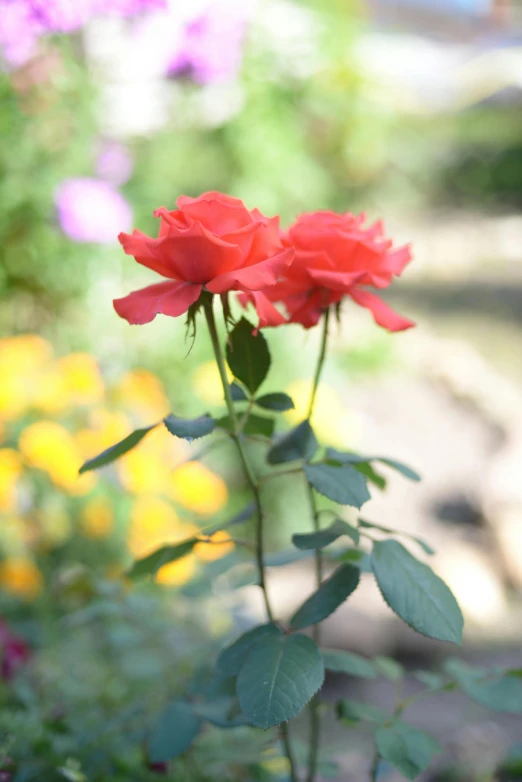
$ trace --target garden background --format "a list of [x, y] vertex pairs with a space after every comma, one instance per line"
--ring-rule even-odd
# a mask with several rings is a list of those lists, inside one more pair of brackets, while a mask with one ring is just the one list
[[[227, 191], [287, 224], [300, 212], [318, 208], [367, 213], [370, 219], [382, 218], [397, 243], [411, 242], [415, 260], [387, 299], [419, 326], [398, 336], [376, 329], [367, 312], [348, 305], [332, 338], [332, 351], [313, 421], [317, 433], [338, 447], [393, 455], [412, 465], [424, 478], [418, 485], [391, 476], [385, 498], [376, 491], [364, 514], [380, 522], [425, 536], [437, 550], [434, 567], [452, 588], [467, 618], [464, 659], [482, 664], [520, 665], [522, 632], [522, 364], [522, 212], [522, 15], [518, 4], [479, 1], [293, 0], [122, 0], [88, 3], [0, 0], [0, 606], [3, 665], [0, 764], [16, 763], [16, 779], [152, 780], [143, 758], [142, 729], [162, 705], [165, 690], [185, 689], [208, 655], [261, 614], [257, 590], [230, 581], [236, 553], [230, 543], [200, 549], [160, 571], [160, 586], [129, 589], [122, 576], [131, 559], [236, 512], [248, 497], [230, 453], [210, 453], [203, 464], [187, 461], [194, 448], [157, 430], [109, 471], [77, 477], [80, 464], [139, 426], [147, 426], [172, 410], [181, 415], [220, 410], [222, 395], [208, 340], [198, 338], [187, 356], [184, 323], [162, 317], [138, 330], [116, 317], [111, 302], [149, 278], [121, 252], [116, 235], [133, 227], [154, 234], [153, 208], [208, 190]], [[414, 719], [436, 735], [446, 750], [426, 779], [518, 779], [522, 772], [521, 717], [497, 716], [452, 694], [419, 707]], [[426, 642], [388, 614], [377, 590], [367, 585], [324, 626], [326, 645], [367, 654], [391, 655], [408, 667], [436, 667], [447, 648]], [[211, 729], [172, 771], [170, 779], [285, 779], [285, 766], [258, 737], [231, 731], [224, 742]], [[292, 325], [270, 335], [274, 362], [271, 390], [286, 390], [296, 402], [287, 424], [303, 419], [319, 336]], [[271, 495], [269, 548], [277, 553], [304, 523], [295, 486], [281, 478]], [[289, 615], [312, 584], [311, 566], [300, 562], [270, 570], [270, 587], [282, 613]], [[326, 691], [364, 695], [385, 706], [393, 685], [330, 677]], [[355, 738], [335, 748], [344, 780], [360, 780], [368, 749]], [[28, 644], [17, 648], [11, 632]]]

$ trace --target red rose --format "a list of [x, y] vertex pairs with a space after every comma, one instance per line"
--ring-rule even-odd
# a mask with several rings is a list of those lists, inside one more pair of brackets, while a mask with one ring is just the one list
[[320, 211], [301, 215], [283, 237], [284, 245], [295, 248], [295, 260], [285, 272], [283, 280], [260, 294], [245, 294], [242, 300], [254, 303], [260, 314], [261, 325], [278, 325], [277, 316], [272, 319], [274, 308], [270, 302], [282, 302], [287, 310], [290, 322], [300, 323], [306, 328], [316, 325], [322, 313], [347, 295], [360, 305], [370, 310], [376, 322], [390, 331], [401, 331], [415, 324], [397, 314], [377, 296], [362, 286], [385, 288], [389, 286], [394, 276], [399, 275], [411, 258], [409, 247], [393, 249], [391, 240], [385, 238], [382, 222], [378, 222], [367, 228], [363, 227], [365, 215], [337, 214], [333, 212]]
[[279, 218], [267, 218], [256, 209], [248, 210], [241, 200], [216, 192], [207, 192], [196, 198], [181, 196], [177, 201], [178, 209], [172, 212], [161, 206], [154, 214], [161, 219], [159, 237], [155, 239], [135, 230], [132, 235], [120, 234], [119, 239], [126, 254], [132, 255], [141, 264], [155, 271], [167, 279], [114, 301], [116, 312], [132, 324], [143, 324], [152, 321], [158, 313], [176, 317], [182, 315], [199, 297], [203, 289], [219, 295], [233, 290], [247, 292], [258, 291], [274, 285], [294, 257], [292, 247], [283, 248], [279, 228]]

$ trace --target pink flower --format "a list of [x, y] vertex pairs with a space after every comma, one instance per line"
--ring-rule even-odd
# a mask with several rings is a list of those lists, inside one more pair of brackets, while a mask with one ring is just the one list
[[[379, 221], [368, 227], [364, 227], [365, 215], [340, 214], [324, 211], [301, 214], [283, 237], [283, 245], [295, 249], [295, 261], [286, 271], [283, 279], [271, 288], [257, 295], [256, 306], [259, 312], [261, 306], [266, 313], [262, 325], [279, 325], [278, 317], [274, 318], [272, 304], [280, 302], [287, 311], [290, 322], [301, 323], [306, 329], [316, 325], [324, 311], [347, 296], [371, 312], [377, 324], [391, 331], [400, 331], [413, 327], [414, 323], [398, 314], [368, 288], [383, 289], [390, 285], [394, 277], [399, 276], [412, 257], [408, 246], [393, 248], [391, 240], [385, 237], [383, 224]], [[245, 300], [254, 300], [250, 294]]]
[[279, 230], [279, 218], [267, 218], [256, 209], [249, 211], [241, 200], [216, 192], [207, 192], [196, 198], [181, 196], [177, 201], [178, 209], [172, 212], [161, 206], [154, 214], [161, 219], [159, 237], [155, 239], [135, 230], [132, 235], [121, 233], [119, 239], [126, 254], [133, 256], [137, 262], [155, 271], [167, 280], [137, 291], [114, 301], [116, 312], [132, 324], [143, 324], [151, 321], [160, 313], [173, 317], [181, 316], [197, 301], [203, 289], [215, 294], [223, 294], [229, 291], [257, 292], [275, 284], [294, 257], [293, 250], [282, 246]]
[[55, 195], [55, 201], [59, 223], [64, 234], [74, 241], [104, 244], [114, 242], [119, 231], [123, 227], [128, 230], [132, 224], [132, 211], [130, 206], [117, 189], [108, 183], [101, 180], [88, 178], [68, 179], [60, 184]]

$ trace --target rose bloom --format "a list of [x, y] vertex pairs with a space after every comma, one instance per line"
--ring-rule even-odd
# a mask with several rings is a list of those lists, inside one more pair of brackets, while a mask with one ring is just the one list
[[396, 313], [367, 287], [386, 288], [391, 284], [393, 277], [400, 274], [411, 258], [408, 246], [392, 249], [392, 242], [384, 236], [384, 225], [379, 221], [367, 228], [363, 227], [366, 215], [338, 214], [326, 210], [300, 215], [283, 237], [283, 243], [288, 247], [294, 247], [296, 255], [293, 264], [287, 269], [283, 280], [262, 294], [242, 296], [242, 302], [251, 301], [261, 314], [261, 325], [279, 325], [278, 313], [270, 302], [282, 303], [287, 311], [289, 322], [299, 323], [306, 328], [316, 325], [322, 315], [331, 305], [339, 303], [345, 296], [350, 296], [357, 304], [370, 310], [377, 324], [391, 331], [400, 331], [412, 327], [414, 323]]
[[[160, 313], [174, 317], [182, 315], [195, 303], [204, 289], [215, 294], [224, 294], [230, 291], [257, 292], [275, 284], [294, 258], [292, 247], [283, 248], [279, 228], [279, 217], [267, 218], [256, 209], [248, 210], [241, 200], [216, 192], [207, 192], [196, 198], [181, 196], [177, 201], [178, 210], [169, 211], [163, 206], [153, 213], [161, 220], [158, 238], [154, 239], [136, 230], [130, 235], [121, 233], [119, 239], [126, 254], [134, 256], [137, 262], [155, 271], [167, 280], [134, 292], [113, 302], [116, 312], [131, 324], [142, 324], [150, 322]], [[285, 319], [277, 312], [273, 319], [283, 323]]]

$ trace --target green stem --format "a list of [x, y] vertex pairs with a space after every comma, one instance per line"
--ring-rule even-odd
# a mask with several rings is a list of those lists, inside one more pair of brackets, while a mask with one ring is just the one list
[[380, 762], [380, 755], [376, 750], [373, 760], [370, 772], [370, 782], [377, 782], [378, 777], [378, 773]]
[[[318, 753], [320, 740], [320, 716], [319, 712], [320, 700], [318, 692], [312, 700], [309, 707], [310, 727], [310, 740], [308, 762], [307, 782], [314, 782], [317, 772]], [[314, 554], [316, 581], [317, 589], [320, 585], [323, 577], [323, 561], [320, 549], [316, 549]], [[307, 483], [313, 518], [313, 523], [314, 531], [318, 532], [320, 530], [319, 517], [316, 506], [312, 487]], [[312, 629], [312, 637], [317, 646], [320, 646], [320, 624], [315, 624]]]
[[263, 560], [264, 550], [263, 527], [263, 515], [259, 487], [258, 483], [249, 463], [239, 432], [239, 423], [234, 406], [226, 372], [225, 362], [217, 330], [213, 309], [213, 301], [210, 296], [204, 298], [204, 308], [208, 327], [215, 356], [222, 384], [227, 408], [233, 428], [231, 436], [235, 443], [242, 463], [247, 480], [253, 494], [257, 512], [256, 539], [256, 554], [259, 576], [259, 582], [263, 595], [266, 610], [269, 620], [273, 621], [274, 617], [267, 592], [265, 574], [265, 568]]
[[284, 749], [289, 765], [290, 778], [291, 782], [298, 782], [297, 769], [291, 745], [289, 731], [289, 724], [285, 722], [280, 725], [280, 731]]
[[326, 355], [326, 351], [328, 334], [328, 329], [330, 313], [330, 309], [327, 309], [324, 315], [323, 322], [323, 330], [320, 351], [312, 388], [311, 398], [310, 399], [307, 418], [311, 418], [315, 402], [316, 395]]
[[[307, 782], [314, 782], [317, 772], [317, 766], [320, 737], [320, 716], [319, 711], [320, 701], [319, 694], [315, 695], [309, 706], [310, 724], [310, 746], [309, 750]], [[308, 420], [312, 416], [318, 387], [326, 355], [330, 309], [324, 314], [321, 346], [316, 369], [308, 411]], [[316, 587], [320, 587], [323, 577], [323, 561], [320, 549], [316, 549], [314, 557], [315, 561]], [[319, 516], [312, 487], [308, 484], [310, 504], [312, 511], [314, 532], [320, 530]], [[320, 646], [320, 624], [314, 624], [312, 632], [312, 636], [315, 643]]]
[[[243, 446], [241, 431], [241, 424], [236, 415], [226, 372], [224, 357], [222, 352], [214, 316], [212, 298], [204, 297], [204, 308], [208, 327], [214, 352], [222, 383], [226, 403], [233, 429], [231, 436], [235, 443], [241, 460], [248, 483], [253, 494], [257, 512], [256, 539], [256, 554], [260, 586], [262, 591], [266, 612], [270, 621], [274, 621], [274, 616], [267, 591], [264, 564], [263, 515], [259, 484], [252, 470]], [[282, 742], [289, 765], [291, 782], [298, 782], [297, 770], [291, 746], [288, 727], [288, 723], [281, 723], [280, 730]]]

